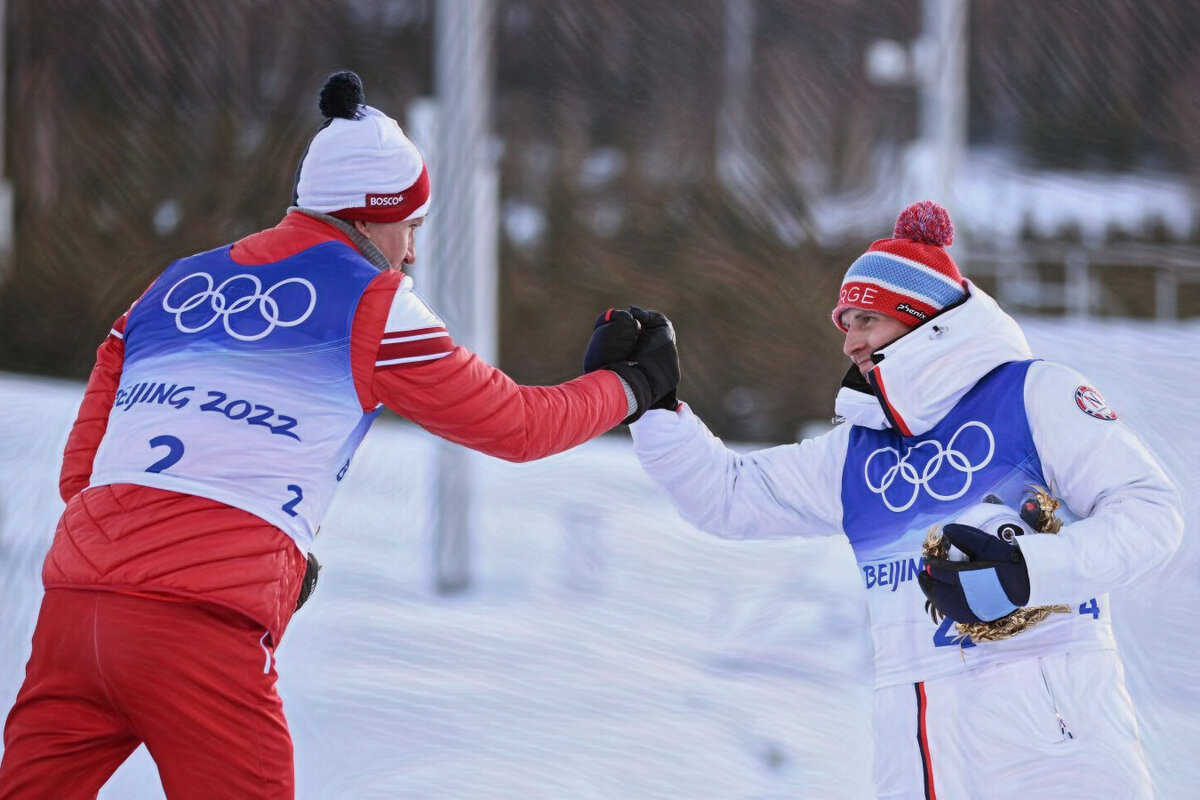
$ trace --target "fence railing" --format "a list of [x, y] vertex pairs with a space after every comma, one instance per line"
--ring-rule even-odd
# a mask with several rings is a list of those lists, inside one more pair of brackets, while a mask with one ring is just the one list
[[[1200, 283], [1200, 246], [1189, 244], [1114, 243], [1096, 246], [1079, 243], [1039, 242], [1020, 244], [1000, 250], [972, 248], [964, 266], [968, 275], [990, 277], [994, 280], [998, 299], [1011, 309], [1040, 311], [1058, 309], [1069, 315], [1084, 317], [1102, 314], [1118, 315], [1129, 314], [1129, 305], [1119, 291], [1107, 285], [1103, 275], [1113, 269], [1125, 270], [1125, 285], [1130, 277], [1142, 284], [1151, 299], [1154, 319], [1175, 320], [1181, 317], [1179, 297], [1181, 286]], [[1189, 307], [1183, 315], [1200, 313], [1200, 309]]]

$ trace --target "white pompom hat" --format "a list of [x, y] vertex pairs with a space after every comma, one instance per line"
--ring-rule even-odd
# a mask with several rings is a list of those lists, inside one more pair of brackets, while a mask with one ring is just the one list
[[423, 158], [395, 120], [365, 104], [361, 80], [355, 73], [346, 71], [330, 76], [321, 93], [319, 107], [327, 120], [313, 137], [298, 167], [293, 200], [294, 205], [351, 221], [394, 222], [420, 218], [428, 212], [430, 197], [429, 177]]

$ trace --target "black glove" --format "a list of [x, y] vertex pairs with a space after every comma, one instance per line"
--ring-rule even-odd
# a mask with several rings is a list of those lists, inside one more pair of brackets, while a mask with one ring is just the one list
[[610, 308], [596, 319], [593, 332], [584, 355], [583, 368], [586, 374], [614, 363], [628, 360], [636, 347], [641, 329], [641, 325], [628, 310]]
[[584, 359], [584, 371], [589, 372], [602, 368], [616, 372], [629, 386], [635, 397], [637, 409], [622, 422], [627, 425], [637, 420], [651, 407], [673, 407], [677, 405], [672, 396], [678, 384], [680, 373], [673, 326], [662, 313], [631, 307], [627, 311], [610, 309], [598, 317]]
[[307, 556], [307, 560], [305, 573], [295, 607], [295, 611], [299, 610], [311, 596], [317, 585], [319, 571], [321, 567], [317, 559], [313, 553], [309, 552]]
[[681, 375], [673, 326], [666, 316], [656, 311], [648, 311], [635, 307], [630, 307], [630, 311], [634, 317], [641, 325], [641, 333], [639, 337], [639, 347], [636, 353], [639, 358], [649, 344], [649, 339], [655, 330], [664, 326], [669, 330], [672, 351], [674, 355], [673, 376], [674, 383], [671, 389], [664, 395], [653, 402], [649, 408], [654, 409], [676, 410], [679, 405], [677, 398], [677, 388]]
[[927, 599], [943, 614], [956, 622], [965, 623], [989, 622], [1006, 616], [1029, 602], [1030, 588], [1028, 571], [1019, 547], [971, 526], [952, 523], [941, 528], [945, 539], [969, 558], [964, 561], [927, 557], [924, 571], [918, 577], [918, 582]]

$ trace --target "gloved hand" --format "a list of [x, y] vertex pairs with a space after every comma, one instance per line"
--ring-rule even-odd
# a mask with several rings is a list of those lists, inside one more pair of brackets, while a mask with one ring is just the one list
[[948, 542], [967, 556], [966, 562], [930, 557], [926, 559], [925, 569], [918, 577], [918, 582], [927, 599], [948, 618], [961, 623], [989, 622], [1008, 615], [1028, 602], [1030, 591], [1028, 571], [1019, 547], [969, 525], [951, 523], [942, 527], [942, 533]]
[[668, 319], [658, 312], [632, 307], [627, 310], [610, 309], [598, 317], [584, 357], [584, 372], [603, 368], [616, 372], [629, 386], [635, 397], [637, 409], [622, 422], [627, 425], [640, 418], [650, 407], [675, 408], [674, 394], [679, 381], [680, 371], [673, 327]]
[[635, 349], [641, 329], [641, 325], [628, 310], [609, 308], [596, 319], [593, 332], [584, 354], [583, 367], [585, 373], [591, 372], [616, 362], [628, 360]]
[[679, 403], [677, 397], [677, 388], [681, 375], [673, 326], [668, 318], [660, 312], [641, 309], [632, 305], [629, 310], [642, 327], [635, 356], [639, 357], [652, 346], [652, 339], [658, 330], [664, 327], [668, 329], [674, 361], [673, 384], [668, 392], [653, 402], [649, 408], [654, 409], [677, 410]]
[[313, 553], [309, 552], [307, 556], [307, 560], [305, 573], [295, 607], [295, 611], [298, 611], [310, 597], [317, 585], [319, 572], [321, 566]]

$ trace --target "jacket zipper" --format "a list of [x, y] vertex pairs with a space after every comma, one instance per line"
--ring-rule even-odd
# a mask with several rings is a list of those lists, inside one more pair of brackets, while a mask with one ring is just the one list
[[1043, 660], [1039, 657], [1038, 662], [1039, 670], [1054, 714], [1059, 726], [1062, 741], [1073, 740], [1074, 736], [1069, 727], [1063, 718], [1058, 708], [1055, 696], [1043, 666]]

